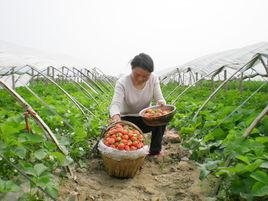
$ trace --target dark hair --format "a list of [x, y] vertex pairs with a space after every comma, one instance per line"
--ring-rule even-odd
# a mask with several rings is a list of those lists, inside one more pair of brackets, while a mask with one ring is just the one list
[[140, 53], [140, 54], [135, 56], [132, 60], [130, 64], [131, 64], [132, 69], [134, 69], [136, 67], [140, 67], [145, 70], [149, 71], [150, 73], [153, 72], [154, 68], [154, 63], [151, 57], [148, 55], [144, 53]]

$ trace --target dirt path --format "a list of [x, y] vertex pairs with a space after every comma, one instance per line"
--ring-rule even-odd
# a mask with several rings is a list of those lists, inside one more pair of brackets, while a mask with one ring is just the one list
[[76, 173], [77, 179], [77, 183], [71, 180], [63, 180], [60, 190], [59, 200], [70, 201], [83, 201], [87, 200], [92, 201], [201, 201], [206, 200], [202, 194], [198, 177], [199, 177], [199, 171], [192, 161], [187, 160], [188, 153], [181, 148], [179, 142], [172, 142], [166, 139], [164, 145], [165, 155], [162, 157], [146, 157], [144, 164], [141, 169], [133, 179], [119, 179], [108, 176], [105, 171], [101, 158], [89, 160], [88, 163], [88, 167], [83, 169], [78, 169]]

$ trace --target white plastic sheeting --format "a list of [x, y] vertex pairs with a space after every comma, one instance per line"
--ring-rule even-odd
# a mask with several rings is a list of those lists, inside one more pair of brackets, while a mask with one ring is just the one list
[[[227, 70], [227, 76], [232, 74], [241, 67], [248, 63], [256, 54], [262, 54], [267, 57], [268, 55], [268, 42], [263, 42], [240, 48], [212, 54], [201, 57], [193, 60], [177, 67], [169, 68], [165, 70], [157, 73], [161, 79], [174, 76], [177, 73], [184, 73], [192, 71], [192, 73], [198, 73], [199, 75], [206, 76], [213, 72], [215, 72], [219, 69], [223, 67]], [[258, 63], [253, 64], [255, 71], [261, 74], [267, 73], [266, 72], [262, 64]], [[265, 59], [266, 63], [267, 66], [267, 59]], [[251, 71], [247, 72], [248, 73]]]
[[71, 67], [74, 66], [85, 66], [89, 64], [85, 62], [71, 57], [66, 55], [44, 52], [30, 48], [20, 46], [5, 42], [1, 41], [0, 42], [0, 73], [4, 68], [13, 67], [19, 67], [27, 65], [35, 66], [35, 67], [40, 69], [49, 66], [59, 67], [63, 66], [67, 66]]
[[[0, 41], [0, 79], [8, 83], [10, 86], [13, 78], [16, 82], [16, 86], [25, 85], [31, 78], [32, 73], [31, 67], [33, 67], [37, 70], [41, 71], [49, 66], [54, 66], [52, 67], [58, 68], [63, 66], [72, 67], [85, 67], [89, 65], [84, 62], [66, 55], [48, 53], [37, 50], [30, 48], [19, 46], [8, 42]], [[34, 74], [38, 74], [36, 71]]]

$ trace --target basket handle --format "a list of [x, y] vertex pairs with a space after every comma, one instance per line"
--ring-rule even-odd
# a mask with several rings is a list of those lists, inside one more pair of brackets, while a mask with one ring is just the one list
[[133, 127], [137, 130], [143, 135], [143, 133], [141, 129], [136, 125], [131, 122], [123, 120], [121, 120], [119, 121], [113, 122], [110, 124], [109, 125], [107, 128], [105, 133], [106, 133], [117, 124], [120, 123], [131, 126], [132, 127]]

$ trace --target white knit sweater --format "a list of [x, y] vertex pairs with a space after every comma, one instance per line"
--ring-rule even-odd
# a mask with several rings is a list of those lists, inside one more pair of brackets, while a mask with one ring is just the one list
[[113, 98], [110, 107], [110, 115], [111, 117], [116, 114], [120, 114], [122, 116], [138, 116], [138, 113], [143, 109], [149, 106], [150, 106], [152, 100], [156, 101], [165, 101], [161, 91], [159, 81], [157, 76], [152, 73], [151, 74], [149, 80], [147, 80], [145, 85], [143, 89], [140, 90], [135, 88], [131, 79], [131, 75], [128, 75], [121, 78], [116, 82], [115, 90]]

